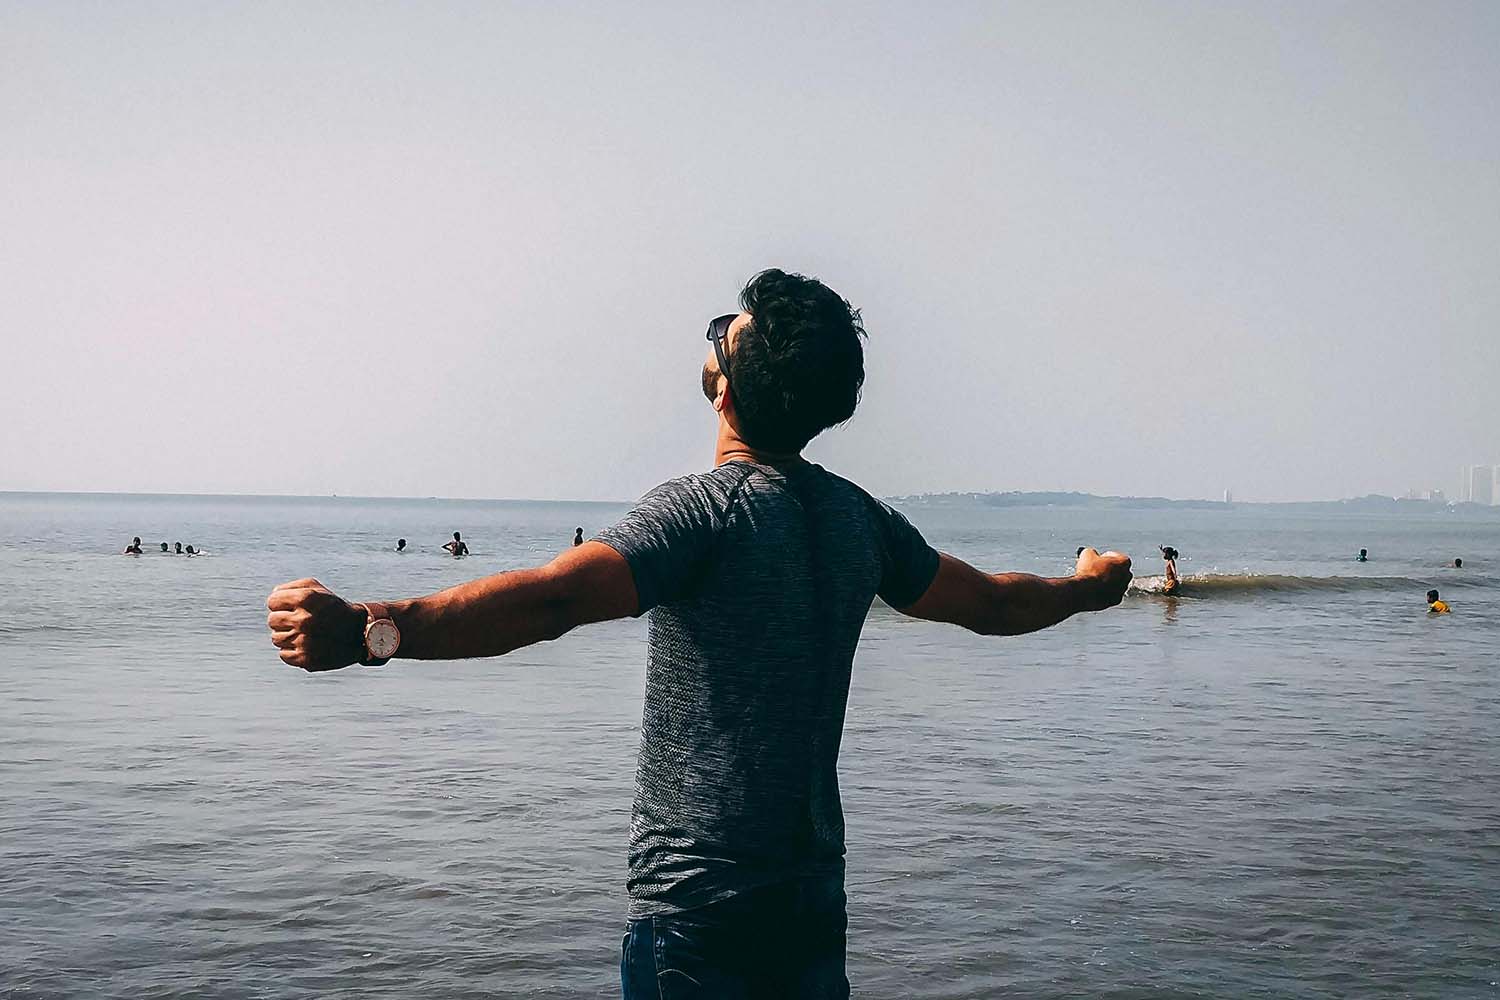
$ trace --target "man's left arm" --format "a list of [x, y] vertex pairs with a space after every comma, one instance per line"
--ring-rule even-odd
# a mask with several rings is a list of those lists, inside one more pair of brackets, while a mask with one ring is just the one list
[[1018, 635], [1049, 628], [1078, 613], [1103, 610], [1119, 603], [1130, 581], [1130, 559], [1117, 552], [1100, 553], [1086, 548], [1079, 556], [1074, 576], [1059, 578], [1044, 578], [1024, 573], [986, 574], [952, 555], [941, 554], [935, 578], [918, 600], [898, 610], [913, 617], [955, 624], [985, 635]]
[[[614, 548], [594, 541], [569, 549], [544, 567], [503, 573], [459, 585], [422, 598], [384, 602], [401, 635], [397, 658], [452, 659], [501, 655], [534, 643], [557, 638], [579, 625], [635, 615], [639, 609], [637, 590], [629, 564]], [[279, 585], [267, 599], [268, 624], [282, 661], [309, 671], [331, 670], [357, 663], [365, 656], [364, 631], [367, 616], [363, 608], [336, 595], [311, 578]]]

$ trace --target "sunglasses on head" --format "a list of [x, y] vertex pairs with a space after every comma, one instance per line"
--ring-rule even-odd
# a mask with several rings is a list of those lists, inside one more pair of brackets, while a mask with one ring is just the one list
[[723, 344], [732, 323], [737, 319], [739, 313], [722, 315], [712, 320], [708, 327], [706, 338], [713, 343], [720, 372], [726, 379], [726, 386], [729, 385], [729, 370], [726, 355]]

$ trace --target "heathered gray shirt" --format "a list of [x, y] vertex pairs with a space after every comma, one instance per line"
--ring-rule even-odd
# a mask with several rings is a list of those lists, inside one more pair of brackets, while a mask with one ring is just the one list
[[778, 468], [732, 461], [710, 472], [673, 480], [651, 491], [621, 522], [597, 537], [623, 555], [632, 569], [642, 612], [649, 611], [649, 658], [629, 855], [630, 916], [634, 919], [688, 910], [763, 885], [809, 876], [843, 876], [844, 830], [836, 768], [855, 647], [875, 595], [897, 608], [915, 603], [935, 577], [939, 557], [905, 518], [855, 485], [813, 464], [800, 462]]

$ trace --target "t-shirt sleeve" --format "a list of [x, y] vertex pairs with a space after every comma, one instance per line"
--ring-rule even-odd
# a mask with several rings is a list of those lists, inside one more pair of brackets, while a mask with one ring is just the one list
[[936, 576], [939, 563], [939, 554], [901, 513], [881, 501], [873, 500], [871, 505], [882, 545], [883, 571], [878, 593], [881, 599], [894, 608], [909, 607], [922, 597]]
[[619, 522], [597, 535], [595, 540], [610, 546], [623, 556], [631, 569], [639, 600], [638, 616], [656, 606], [685, 597], [700, 576], [722, 526], [721, 506], [701, 478], [690, 476], [670, 481], [652, 490]]

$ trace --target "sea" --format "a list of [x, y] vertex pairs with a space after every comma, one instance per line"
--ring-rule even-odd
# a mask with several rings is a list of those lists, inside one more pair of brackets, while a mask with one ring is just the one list
[[[1500, 517], [1309, 512], [1250, 505], [1200, 510], [912, 505], [903, 508], [934, 545], [987, 569], [1065, 575], [1080, 544], [1132, 554], [1139, 581], [1120, 607], [1026, 637], [990, 638], [872, 608], [856, 659], [839, 775], [848, 824], [849, 972], [856, 996], [900, 998], [1295, 998], [1500, 997]], [[599, 624], [496, 660], [391, 664], [309, 676], [279, 662], [266, 631], [264, 597], [279, 582], [311, 575], [352, 600], [421, 595], [476, 576], [540, 563], [622, 515], [623, 504], [8, 493], [0, 504], [0, 996], [34, 998], [617, 997], [629, 817], [646, 656], [644, 619]], [[1181, 598], [1156, 595], [1160, 543], [1176, 546], [1187, 585]], [[438, 548], [459, 529], [473, 553], [456, 561]], [[1453, 613], [1429, 616], [1423, 593], [1438, 587]], [[203, 550], [192, 558], [155, 552], [163, 540]], [[137, 534], [147, 554], [120, 554]]]

